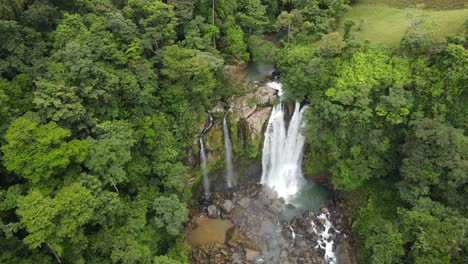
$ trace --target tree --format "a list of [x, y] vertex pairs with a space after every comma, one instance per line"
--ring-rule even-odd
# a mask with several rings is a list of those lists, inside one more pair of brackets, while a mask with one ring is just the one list
[[266, 6], [262, 5], [261, 0], [241, 0], [239, 4], [240, 9], [237, 15], [238, 20], [240, 25], [250, 34], [254, 31], [261, 31], [262, 27], [267, 23], [265, 15], [266, 11]]
[[275, 60], [275, 58], [277, 50], [276, 46], [272, 42], [265, 40], [258, 36], [251, 36], [248, 41], [249, 49], [252, 55], [252, 60], [258, 62], [262, 62], [273, 63]]
[[127, 5], [123, 11], [126, 16], [133, 19], [134, 22], [138, 25], [140, 30], [143, 35], [141, 39], [141, 43], [144, 48], [154, 53], [165, 46], [173, 44], [176, 37], [175, 27], [177, 26], [177, 21], [173, 6], [166, 4], [159, 0], [157, 1], [145, 0], [141, 1], [137, 0], [129, 0]]
[[435, 199], [459, 209], [463, 211], [466, 210], [468, 197], [465, 191], [468, 185], [468, 178], [466, 172], [468, 169], [468, 162], [465, 157], [468, 155], [468, 141], [461, 130], [456, 129], [443, 123], [438, 120], [430, 119], [423, 119], [412, 122], [414, 131], [408, 137], [403, 147], [404, 158], [400, 169], [403, 180], [401, 184], [403, 198], [412, 204], [416, 203], [422, 194], [429, 195]]
[[0, 148], [4, 154], [3, 160], [4, 164], [7, 169], [16, 173], [20, 176], [26, 178], [30, 183], [35, 184], [41, 182], [46, 185], [54, 180], [49, 179], [62, 173], [73, 163], [78, 164], [84, 161], [88, 152], [88, 147], [86, 143], [75, 139], [67, 141], [71, 134], [71, 132], [58, 126], [53, 122], [44, 125], [40, 124], [37, 116], [33, 115], [26, 115], [13, 121], [6, 132], [5, 137], [7, 143]]
[[237, 64], [243, 63], [249, 59], [249, 55], [247, 52], [247, 46], [245, 43], [242, 30], [239, 28], [230, 28], [226, 31], [226, 35], [223, 41], [223, 50], [227, 55], [227, 59], [231, 62]]
[[323, 56], [328, 57], [332, 57], [337, 55], [341, 53], [344, 48], [345, 48], [346, 44], [343, 40], [341, 36], [338, 32], [333, 32], [323, 36], [321, 42], [320, 41], [319, 51], [322, 55]]
[[153, 262], [155, 264], [181, 264], [181, 262], [177, 261], [166, 256], [156, 256]]
[[132, 132], [127, 123], [122, 121], [117, 121], [111, 122], [107, 121], [97, 126], [99, 133], [96, 139], [88, 138], [88, 143], [90, 146], [89, 155], [85, 162], [86, 167], [102, 178], [103, 185], [111, 184], [118, 193], [117, 183], [118, 184], [126, 180], [126, 172], [124, 168], [125, 164], [131, 160], [131, 149], [134, 143]]
[[33, 190], [25, 196], [18, 199], [18, 205], [17, 214], [21, 217], [21, 222], [26, 228], [28, 234], [24, 239], [25, 244], [32, 249], [40, 246], [44, 243], [52, 250], [54, 255], [58, 258], [63, 255], [68, 246], [72, 245], [79, 248], [83, 248], [85, 239], [83, 227], [91, 219], [95, 205], [95, 199], [89, 190], [76, 183], [67, 186], [63, 187], [57, 192], [53, 198], [44, 195], [39, 191]]
[[155, 223], [158, 228], [164, 228], [169, 235], [175, 236], [179, 233], [181, 228], [183, 224], [186, 220], [188, 216], [188, 212], [184, 205], [180, 203], [180, 202], [177, 196], [173, 194], [167, 197], [163, 196], [159, 197], [155, 199], [153, 204], [153, 208], [155, 212]]

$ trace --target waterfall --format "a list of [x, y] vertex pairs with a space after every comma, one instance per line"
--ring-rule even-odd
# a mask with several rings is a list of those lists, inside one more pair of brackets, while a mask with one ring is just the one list
[[209, 198], [211, 194], [210, 191], [210, 185], [208, 177], [207, 162], [205, 151], [205, 149], [202, 136], [199, 138], [200, 146], [200, 153], [201, 165], [203, 176], [203, 183], [204, 193], [206, 198]]
[[[285, 115], [283, 103], [276, 104], [272, 111], [265, 134], [262, 157], [262, 174], [261, 183], [268, 186], [276, 191], [280, 197], [286, 198], [296, 193], [300, 188], [304, 182], [301, 165], [303, 156], [303, 148], [305, 140], [301, 133], [301, 128], [303, 127], [302, 116], [303, 108], [301, 111], [300, 103], [296, 102], [295, 109], [287, 129], [284, 119]], [[278, 90], [280, 96], [282, 95], [281, 84], [277, 82], [267, 83], [270, 87]]]
[[225, 114], [223, 121], [224, 144], [225, 154], [226, 174], [226, 179], [227, 187], [230, 188], [232, 187], [233, 170], [232, 157], [232, 144], [230, 139], [228, 127], [226, 118]]
[[209, 121], [208, 125], [203, 131], [199, 139], [200, 149], [200, 161], [202, 170], [203, 178], [203, 186], [204, 190], [205, 198], [209, 198], [211, 194], [210, 191], [210, 184], [208, 176], [207, 162], [206, 153], [203, 140], [203, 136], [211, 127], [213, 123], [213, 119], [211, 115], [211, 114], [208, 113], [209, 117]]

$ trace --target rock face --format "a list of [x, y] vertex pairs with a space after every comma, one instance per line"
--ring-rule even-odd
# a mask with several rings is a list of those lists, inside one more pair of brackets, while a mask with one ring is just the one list
[[[203, 136], [206, 149], [208, 162], [214, 164], [222, 159], [224, 154], [223, 136], [223, 129], [222, 124], [223, 118], [226, 114], [228, 118], [228, 126], [235, 156], [238, 157], [258, 158], [261, 151], [261, 145], [263, 141], [263, 131], [267, 123], [271, 113], [272, 107], [277, 99], [276, 95], [277, 91], [263, 84], [247, 84], [252, 85], [252, 91], [241, 96], [234, 96], [228, 99], [229, 109], [218, 104], [208, 111], [211, 115], [213, 119], [213, 123], [211, 127]], [[194, 168], [199, 160], [199, 143], [198, 138], [207, 125], [208, 116], [206, 120], [200, 124], [194, 134], [195, 136], [192, 147], [187, 150], [187, 163]], [[227, 70], [235, 73], [236, 69]]]
[[237, 133], [237, 140], [232, 141], [238, 146], [234, 148], [238, 153], [248, 157], [249, 158], [257, 158], [261, 152], [261, 145], [263, 141], [263, 131], [267, 123], [271, 113], [272, 107], [277, 99], [276, 95], [277, 91], [263, 84], [255, 86], [255, 91], [241, 96], [229, 98], [230, 109], [229, 107], [230, 125], [231, 127], [235, 126], [235, 130]]

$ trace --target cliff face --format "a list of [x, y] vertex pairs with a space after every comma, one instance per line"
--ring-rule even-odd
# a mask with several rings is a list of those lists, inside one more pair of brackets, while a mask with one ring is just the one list
[[235, 159], [242, 159], [246, 158], [251, 159], [260, 158], [263, 139], [263, 132], [271, 113], [272, 107], [276, 99], [276, 91], [265, 85], [256, 85], [256, 90], [241, 96], [234, 96], [228, 99], [229, 108], [215, 107], [209, 111], [213, 118], [213, 124], [210, 130], [204, 136], [205, 144], [208, 156], [208, 159], [211, 164], [215, 164], [224, 159], [223, 130], [222, 122], [225, 114], [228, 122], [229, 135], [232, 142]]

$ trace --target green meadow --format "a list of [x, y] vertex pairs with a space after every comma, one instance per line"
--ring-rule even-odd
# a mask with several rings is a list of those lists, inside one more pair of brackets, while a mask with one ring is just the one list
[[[355, 23], [351, 31], [351, 38], [358, 41], [369, 41], [382, 43], [387, 46], [393, 48], [398, 46], [403, 36], [408, 25], [415, 13], [422, 12], [424, 17], [431, 25], [436, 38], [441, 39], [454, 34], [463, 33], [465, 21], [468, 19], [468, 8], [462, 1], [456, 0], [437, 0], [415, 1], [411, 0], [407, 1], [401, 0], [363, 0], [354, 4], [351, 9], [342, 20], [339, 29], [342, 34], [344, 31], [344, 21], [351, 20]], [[423, 7], [416, 8], [416, 3], [424, 3]]]

